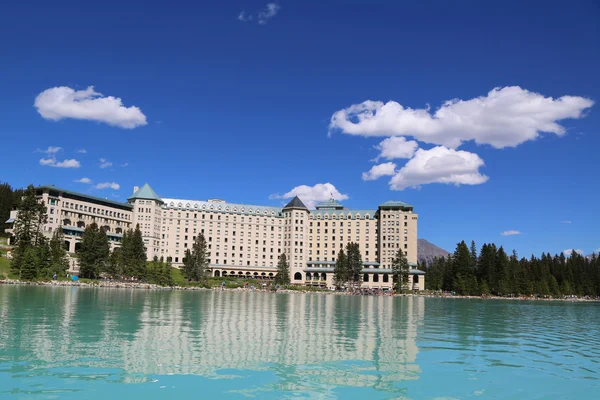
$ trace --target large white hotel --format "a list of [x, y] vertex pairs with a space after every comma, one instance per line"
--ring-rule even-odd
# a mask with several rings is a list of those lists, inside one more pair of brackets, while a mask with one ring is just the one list
[[[118, 202], [61, 189], [51, 185], [36, 187], [38, 196], [46, 204], [49, 219], [44, 231], [49, 235], [61, 227], [65, 235], [65, 244], [72, 254], [78, 250], [85, 227], [94, 221], [104, 229], [112, 246], [119, 246], [123, 231], [139, 225], [142, 232], [149, 261], [156, 256], [171, 260], [174, 266], [181, 267], [186, 250], [191, 248], [196, 237], [202, 232], [207, 239], [211, 274], [217, 277], [235, 276], [273, 278], [276, 274], [279, 255], [286, 254], [289, 263], [292, 283], [333, 287], [333, 269], [338, 252], [351, 241], [359, 244], [363, 262], [361, 287], [388, 288], [392, 287], [391, 264], [399, 248], [407, 255], [410, 266], [409, 287], [424, 290], [424, 273], [416, 269], [417, 255], [417, 230], [418, 216], [411, 205], [397, 201], [389, 201], [379, 205], [376, 209], [352, 210], [333, 200], [318, 203], [315, 210], [309, 210], [297, 196], [283, 207], [262, 206], [230, 203], [217, 199], [202, 201], [159, 197], [149, 185], [145, 184], [140, 188], [136, 187], [126, 203]], [[12, 210], [8, 224], [14, 222], [18, 211]], [[77, 272], [78, 267], [74, 261], [71, 272]]]

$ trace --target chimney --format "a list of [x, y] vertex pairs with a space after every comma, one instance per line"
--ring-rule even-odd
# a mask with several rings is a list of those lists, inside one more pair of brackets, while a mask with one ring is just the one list
[[133, 190], [133, 194], [134, 194], [139, 190], [139, 186], [134, 186]]

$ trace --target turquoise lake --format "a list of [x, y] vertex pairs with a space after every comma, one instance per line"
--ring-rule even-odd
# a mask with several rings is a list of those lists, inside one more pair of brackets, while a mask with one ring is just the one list
[[600, 304], [584, 303], [504, 301], [407, 297], [403, 298], [213, 291], [158, 291], [65, 287], [4, 286], [0, 286], [0, 399], [123, 399], [254, 398], [267, 399], [293, 398], [526, 399], [591, 399], [600, 395]]

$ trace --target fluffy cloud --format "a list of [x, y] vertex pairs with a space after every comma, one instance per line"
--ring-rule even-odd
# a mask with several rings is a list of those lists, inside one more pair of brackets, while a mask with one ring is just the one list
[[45, 166], [47, 166], [59, 168], [78, 168], [81, 166], [79, 161], [75, 159], [66, 159], [63, 161], [58, 161], [54, 158], [43, 158], [39, 160], [40, 165]]
[[332, 198], [336, 200], [345, 200], [349, 198], [348, 195], [340, 193], [336, 187], [330, 183], [325, 183], [323, 184], [317, 184], [311, 187], [312, 186], [303, 185], [295, 187], [288, 192], [282, 195], [275, 194], [270, 196], [271, 199], [287, 199], [295, 197], [293, 196], [298, 196], [308, 208], [313, 209], [317, 203], [328, 200]]
[[263, 10], [260, 11], [255, 14], [248, 14], [244, 11], [240, 12], [238, 16], [238, 20], [245, 22], [254, 20], [255, 18], [259, 25], [260, 24], [263, 25], [276, 16], [280, 10], [281, 6], [275, 3], [268, 3]]
[[402, 190], [409, 187], [417, 187], [421, 185], [432, 183], [439, 183], [461, 185], [474, 185], [481, 184], [487, 181], [488, 177], [480, 173], [478, 169], [484, 165], [483, 160], [476, 154], [465, 151], [459, 151], [440, 146], [428, 150], [420, 149], [416, 151], [415, 156], [411, 159], [394, 175], [390, 181], [390, 188], [393, 190]]
[[543, 132], [563, 135], [566, 129], [557, 122], [569, 118], [581, 118], [586, 110], [595, 103], [590, 99], [576, 96], [565, 96], [555, 99], [525, 90], [517, 86], [492, 89], [487, 95], [468, 100], [455, 99], [447, 101], [432, 114], [428, 108], [422, 109], [407, 108], [394, 101], [384, 102], [369, 100], [335, 112], [330, 120], [330, 130], [340, 130], [346, 134], [365, 136], [411, 136], [423, 142], [455, 148], [459, 147], [463, 142], [473, 140], [479, 144], [489, 144], [496, 148], [514, 147], [524, 142], [535, 139]]
[[517, 230], [509, 230], [501, 232], [501, 235], [506, 236], [518, 235], [523, 234], [519, 231]]
[[107, 168], [112, 166], [113, 164], [114, 163], [110, 162], [103, 158], [100, 158], [100, 168], [102, 169]]
[[106, 182], [102, 183], [98, 183], [95, 187], [97, 189], [104, 189], [109, 188], [115, 190], [116, 190], [120, 189], [120, 185], [118, 183], [112, 182]]
[[374, 147], [380, 151], [378, 158], [395, 159], [408, 159], [412, 158], [414, 154], [418, 147], [418, 143], [415, 141], [408, 141], [403, 137], [391, 137], [382, 141], [379, 145]]
[[362, 179], [366, 181], [371, 180], [375, 180], [383, 176], [392, 176], [395, 172], [396, 164], [392, 162], [388, 162], [373, 166], [369, 171], [362, 174]]
[[583, 253], [585, 252], [581, 249], [567, 249], [562, 252], [566, 255], [572, 255], [573, 251], [581, 255], [585, 254]]
[[122, 99], [110, 96], [104, 96], [94, 90], [93, 86], [77, 91], [69, 87], [62, 86], [48, 89], [39, 94], [35, 100], [34, 105], [42, 117], [49, 120], [56, 121], [67, 118], [104, 122], [112, 126], [130, 129], [147, 124], [146, 117], [139, 108], [134, 106], [128, 107], [123, 106]]
[[78, 180], [73, 181], [77, 183], [91, 184], [92, 182], [93, 181], [89, 178], [85, 177], [82, 178]]

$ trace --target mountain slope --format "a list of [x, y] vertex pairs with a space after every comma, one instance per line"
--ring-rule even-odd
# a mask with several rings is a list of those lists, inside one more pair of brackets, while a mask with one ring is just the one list
[[417, 259], [421, 262], [424, 260], [427, 264], [431, 263], [435, 257], [445, 257], [451, 253], [429, 242], [425, 239], [420, 238], [422, 239], [418, 239], [418, 252]]

